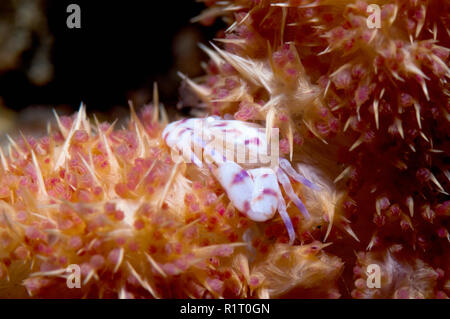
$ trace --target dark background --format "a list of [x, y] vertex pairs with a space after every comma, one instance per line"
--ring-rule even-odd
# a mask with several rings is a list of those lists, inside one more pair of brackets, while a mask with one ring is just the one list
[[[51, 82], [43, 86], [35, 86], [30, 83], [21, 68], [0, 75], [0, 95], [9, 108], [20, 110], [30, 105], [42, 105], [55, 106], [63, 104], [76, 108], [81, 101], [87, 104], [89, 110], [107, 111], [114, 106], [126, 106], [132, 92], [143, 92], [141, 101], [148, 102], [154, 80], [159, 82], [161, 99], [165, 104], [174, 104], [177, 100], [179, 79], [174, 80], [174, 41], [186, 28], [202, 42], [206, 42], [214, 37], [218, 29], [222, 27], [218, 21], [212, 28], [191, 23], [190, 19], [196, 16], [204, 9], [204, 5], [193, 0], [160, 1], [152, 0], [107, 1], [103, 0], [47, 0], [47, 11], [49, 27], [54, 37], [52, 60], [54, 67], [54, 76]], [[69, 13], [65, 12], [70, 3], [77, 3], [81, 8], [81, 29], [67, 29], [66, 22]], [[23, 65], [27, 63], [25, 53]], [[200, 74], [188, 74], [195, 77]]]

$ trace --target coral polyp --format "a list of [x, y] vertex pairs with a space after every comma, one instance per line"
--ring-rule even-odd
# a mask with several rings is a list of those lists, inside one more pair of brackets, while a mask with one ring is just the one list
[[[352, 292], [352, 296], [356, 298], [385, 298], [408, 299], [439, 298], [446, 298], [447, 294], [443, 290], [448, 288], [443, 280], [445, 270], [438, 268], [434, 269], [420, 258], [413, 258], [399, 245], [394, 245], [382, 252], [360, 252], [358, 255], [358, 263], [353, 269], [355, 276], [355, 288]], [[383, 270], [379, 280], [379, 289], [371, 289], [366, 285], [368, 274], [364, 271], [370, 265], [379, 265]]]

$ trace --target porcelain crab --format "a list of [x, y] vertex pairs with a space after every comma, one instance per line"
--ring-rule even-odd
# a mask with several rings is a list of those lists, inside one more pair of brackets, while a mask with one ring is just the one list
[[[198, 118], [186, 119], [170, 123], [164, 130], [162, 135], [165, 142], [172, 150], [182, 154], [182, 159], [193, 163], [201, 169], [205, 163], [226, 192], [230, 200], [235, 207], [253, 221], [262, 222], [270, 220], [278, 210], [288, 232], [291, 245], [295, 239], [295, 232], [290, 218], [286, 210], [286, 203], [283, 197], [279, 184], [281, 184], [287, 196], [297, 207], [305, 218], [310, 218], [310, 214], [293, 189], [289, 177], [316, 191], [319, 187], [301, 175], [293, 168], [288, 160], [283, 158], [277, 158], [269, 164], [267, 160], [268, 143], [265, 130], [258, 125], [236, 120], [225, 120], [215, 116], [204, 118]], [[264, 164], [261, 158], [265, 158]]]

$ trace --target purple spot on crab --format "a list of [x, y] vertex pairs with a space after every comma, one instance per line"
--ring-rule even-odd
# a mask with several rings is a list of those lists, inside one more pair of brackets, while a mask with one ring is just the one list
[[184, 128], [178, 132], [178, 137], [179, 137], [187, 131], [187, 130], [188, 129]]
[[260, 145], [260, 139], [257, 137], [256, 137], [252, 139], [246, 139], [245, 141], [245, 145], [253, 144]]
[[244, 170], [241, 170], [239, 173], [235, 174], [234, 178], [233, 179], [232, 183], [235, 184], [242, 182], [244, 179], [249, 177], [248, 173]]
[[265, 195], [269, 195], [277, 197], [277, 193], [272, 189], [268, 188], [266, 188], [263, 190], [263, 194]]
[[249, 211], [250, 209], [250, 205], [249, 201], [245, 201], [244, 204], [244, 208], [245, 212]]
[[225, 133], [229, 133], [234, 134], [232, 133], [238, 134], [242, 134], [240, 133], [242, 132], [237, 129], [234, 128], [230, 129], [226, 129], [222, 131]]
[[168, 140], [167, 139], [170, 133], [168, 132], [166, 132], [163, 137], [164, 140]]

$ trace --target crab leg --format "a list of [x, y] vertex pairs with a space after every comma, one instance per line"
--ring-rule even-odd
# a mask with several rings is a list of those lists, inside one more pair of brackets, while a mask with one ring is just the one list
[[288, 177], [281, 169], [277, 169], [277, 176], [285, 191], [288, 196], [297, 207], [306, 219], [311, 217], [308, 211], [305, 206], [295, 193]]
[[249, 172], [252, 176], [254, 180], [254, 187], [252, 197], [251, 207], [253, 211], [261, 216], [265, 216], [269, 219], [272, 218], [277, 209], [285, 225], [289, 235], [290, 240], [290, 244], [293, 244], [295, 237], [295, 232], [289, 215], [286, 210], [286, 206], [279, 187], [277, 177], [271, 169], [265, 168], [251, 169]]
[[289, 243], [291, 246], [294, 242], [295, 238], [296, 237], [294, 228], [292, 224], [292, 222], [289, 215], [288, 214], [286, 209], [286, 205], [283, 199], [280, 199], [278, 207], [278, 211], [287, 229], [289, 235], [289, 239], [290, 239]]
[[314, 190], [320, 190], [320, 187], [315, 184], [304, 177], [297, 172], [295, 170], [292, 166], [289, 161], [283, 158], [280, 158], [279, 163], [280, 161], [280, 167], [290, 176], [295, 180], [310, 188]]

